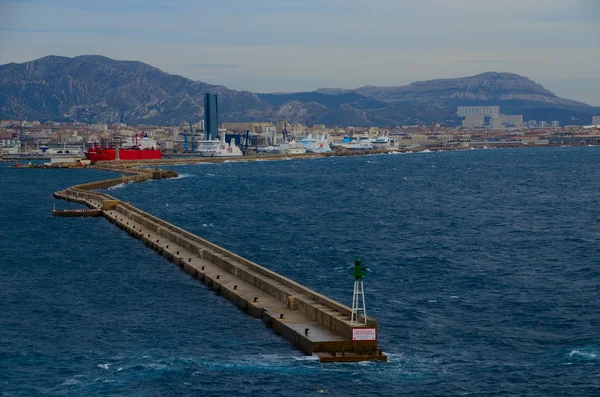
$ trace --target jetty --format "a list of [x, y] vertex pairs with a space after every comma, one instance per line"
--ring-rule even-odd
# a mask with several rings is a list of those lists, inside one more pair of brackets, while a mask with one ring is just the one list
[[102, 215], [102, 209], [66, 209], [60, 210], [62, 209], [56, 210], [51, 211], [53, 216], [62, 217], [98, 217]]
[[[85, 205], [178, 266], [193, 277], [203, 282], [217, 294], [231, 301], [244, 312], [260, 319], [277, 334], [287, 339], [304, 352], [317, 355], [321, 362], [353, 362], [370, 360], [387, 361], [387, 357], [378, 345], [376, 320], [370, 317], [364, 318], [358, 324], [351, 308], [202, 238], [98, 190], [107, 189], [118, 184], [142, 182], [152, 179], [177, 178], [177, 173], [171, 170], [140, 168], [138, 162], [126, 165], [122, 162], [112, 162], [101, 167], [104, 169], [131, 174], [112, 179], [76, 185], [54, 193], [55, 198]], [[77, 216], [71, 209], [70, 216]], [[156, 162], [149, 163], [155, 166]]]

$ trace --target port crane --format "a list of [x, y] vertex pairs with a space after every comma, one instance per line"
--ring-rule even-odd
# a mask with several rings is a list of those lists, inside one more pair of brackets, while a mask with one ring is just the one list
[[[189, 122], [189, 132], [184, 131], [180, 134], [183, 135], [184, 140], [183, 145], [184, 143], [184, 152], [195, 152], [196, 148], [196, 140], [193, 138], [198, 136], [199, 134], [194, 132], [192, 122]], [[189, 145], [191, 142], [191, 151], [189, 147]]]

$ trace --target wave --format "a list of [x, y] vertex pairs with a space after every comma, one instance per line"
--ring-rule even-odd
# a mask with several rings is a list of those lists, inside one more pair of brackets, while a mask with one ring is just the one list
[[126, 186], [128, 184], [126, 183], [122, 183], [118, 184], [114, 186], [108, 188], [107, 190], [113, 190], [122, 188]]
[[60, 385], [61, 386], [68, 386], [75, 385], [81, 383], [80, 381], [74, 378], [69, 378]]
[[191, 174], [180, 174], [178, 177], [174, 178], [171, 179], [180, 179], [189, 178], [193, 178], [197, 177], [197, 175]]
[[592, 349], [574, 349], [568, 354], [568, 358], [569, 358], [576, 361], [587, 361], [596, 360], [600, 358], [600, 352], [597, 351]]

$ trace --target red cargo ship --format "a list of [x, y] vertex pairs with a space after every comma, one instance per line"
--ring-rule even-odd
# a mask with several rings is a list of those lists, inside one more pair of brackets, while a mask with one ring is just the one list
[[[128, 148], [128, 142], [123, 142], [123, 146], [119, 148], [119, 156], [120, 160], [128, 161], [139, 160], [162, 159], [162, 152], [157, 148], [154, 140], [145, 135], [138, 140], [138, 135]], [[94, 145], [88, 149], [85, 155], [87, 159], [94, 163], [100, 161], [108, 161], [115, 160], [116, 156], [116, 151], [114, 147], [100, 147], [94, 141]]]

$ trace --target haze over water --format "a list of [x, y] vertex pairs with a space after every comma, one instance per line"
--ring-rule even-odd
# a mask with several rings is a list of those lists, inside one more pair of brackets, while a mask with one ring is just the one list
[[[88, 170], [17, 170], [0, 167], [2, 251], [0, 257], [0, 390], [9, 395], [274, 395], [418, 395], [597, 395], [600, 389], [599, 294], [600, 230], [593, 225], [600, 215], [600, 147], [480, 150], [271, 162], [211, 164], [177, 167], [178, 179], [127, 185], [108, 191], [113, 195], [349, 305], [353, 283], [348, 271], [356, 255], [371, 269], [365, 281], [368, 314], [378, 319], [380, 343], [390, 358], [390, 363], [324, 364], [302, 354], [255, 319], [248, 316], [136, 240], [103, 219], [52, 219], [53, 191], [81, 182], [113, 177], [111, 173]], [[59, 209], [71, 205], [56, 201]]]

